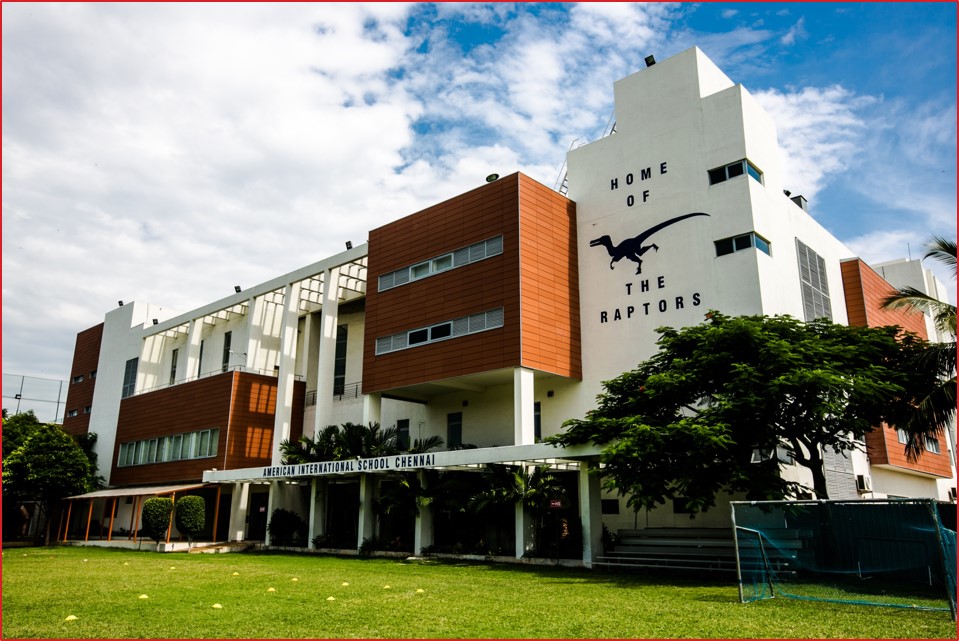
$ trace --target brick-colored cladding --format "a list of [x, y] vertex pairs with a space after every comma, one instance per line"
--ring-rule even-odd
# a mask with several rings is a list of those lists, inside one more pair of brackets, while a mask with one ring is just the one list
[[[896, 325], [923, 338], [928, 339], [923, 314], [906, 310], [888, 310], [882, 308], [882, 301], [896, 290], [861, 259], [850, 259], [840, 263], [850, 325], [875, 327], [890, 325]], [[925, 450], [917, 460], [911, 461], [905, 455], [904, 445], [899, 442], [897, 431], [893, 428], [885, 426], [866, 434], [867, 454], [872, 465], [886, 465], [947, 478], [951, 476], [949, 455], [943, 440], [939, 438], [939, 454]]]
[[[200, 481], [204, 470], [215, 468], [222, 470], [270, 465], [277, 390], [277, 378], [240, 372], [228, 372], [124, 399], [121, 403], [116, 443], [112, 463], [111, 483], [118, 485]], [[216, 457], [131, 466], [117, 467], [120, 443], [201, 430], [211, 428], [220, 428]], [[305, 382], [296, 382], [294, 388], [291, 440], [296, 440], [302, 433]]]
[[924, 317], [921, 313], [903, 309], [897, 310], [883, 309], [882, 302], [887, 296], [895, 292], [894, 288], [876, 272], [860, 259], [849, 259], [840, 263], [849, 324], [856, 326], [873, 327], [896, 325], [923, 338], [928, 340]]
[[[368, 268], [370, 286], [367, 292], [363, 392], [367, 393], [520, 365], [569, 377], [581, 377], [574, 203], [518, 172], [370, 232]], [[504, 327], [383, 355], [375, 356], [376, 338], [502, 307], [504, 311]], [[378, 276], [498, 236], [503, 235], [503, 254], [381, 292], [377, 291]], [[521, 263], [526, 270], [520, 283]]]
[[[72, 435], [80, 435], [88, 432], [90, 415], [86, 410], [92, 407], [96, 379], [95, 374], [97, 369], [104, 325], [102, 323], [78, 333], [76, 341], [73, 362], [71, 369], [63, 422], [63, 430]], [[72, 382], [81, 376], [84, 378], [78, 383]], [[75, 410], [76, 416], [70, 416]]]

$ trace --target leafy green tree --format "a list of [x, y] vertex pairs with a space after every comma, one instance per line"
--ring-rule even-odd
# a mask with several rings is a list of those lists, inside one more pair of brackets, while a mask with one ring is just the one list
[[603, 446], [604, 485], [628, 496], [628, 504], [637, 510], [679, 499], [692, 514], [714, 506], [717, 492], [744, 493], [749, 500], [784, 498], [808, 489], [782, 479], [779, 451], [810, 471], [817, 497], [828, 498], [822, 451], [828, 449], [840, 454], [856, 448], [865, 433], [884, 422], [897, 425], [912, 411], [913, 404], [936, 383], [934, 376], [913, 370], [905, 365], [926, 347], [926, 342], [895, 327], [870, 328], [839, 325], [823, 320], [804, 323], [787, 316], [749, 316], [732, 318], [710, 311], [705, 323], [681, 329], [660, 328], [659, 351], [636, 369], [604, 383], [605, 392], [598, 397], [598, 407], [581, 420], [567, 420], [565, 432], [549, 439], [562, 446], [590, 442]]
[[[40, 506], [41, 514], [46, 517], [45, 540], [49, 544], [52, 511], [62, 498], [91, 491], [95, 487], [96, 469], [77, 442], [56, 424], [37, 424], [30, 427], [31, 432], [21, 444], [4, 459], [2, 476], [5, 496], [37, 501]], [[4, 438], [8, 435], [4, 424]]]
[[187, 535], [189, 544], [192, 544], [193, 538], [202, 531], [205, 525], [205, 502], [202, 497], [195, 495], [188, 495], [180, 497], [176, 502], [175, 509], [175, 522], [178, 530]]
[[174, 507], [172, 499], [165, 497], [153, 497], [143, 502], [141, 522], [143, 531], [153, 540], [159, 545], [160, 542], [165, 540], [170, 524], [171, 517]]
[[[899, 289], [884, 300], [884, 307], [888, 309], [910, 309], [929, 314], [940, 332], [952, 336], [952, 341], [930, 343], [926, 350], [917, 356], [912, 366], [935, 374], [941, 382], [916, 404], [916, 410], [904, 423], [897, 425], [911, 435], [905, 447], [909, 457], [915, 459], [923, 452], [925, 438], [938, 436], [952, 423], [956, 415], [957, 397], [956, 361], [957, 357], [956, 330], [956, 307], [946, 301], [938, 300], [911, 286]], [[938, 236], [928, 243], [925, 258], [932, 258], [951, 268], [954, 281], [956, 276], [957, 243]], [[953, 446], [955, 446], [955, 437], [953, 433]]]
[[3, 460], [7, 460], [11, 453], [22, 445], [43, 424], [38, 420], [33, 411], [28, 411], [3, 417], [2, 436], [2, 452]]

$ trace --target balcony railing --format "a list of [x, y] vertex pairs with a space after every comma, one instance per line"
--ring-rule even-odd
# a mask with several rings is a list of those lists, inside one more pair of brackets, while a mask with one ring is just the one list
[[[334, 400], [341, 401], [345, 399], [361, 398], [361, 382], [356, 382], [343, 385], [334, 385], [333, 396]], [[306, 393], [305, 405], [307, 407], [316, 405], [316, 400], [317, 390], [311, 390]]]

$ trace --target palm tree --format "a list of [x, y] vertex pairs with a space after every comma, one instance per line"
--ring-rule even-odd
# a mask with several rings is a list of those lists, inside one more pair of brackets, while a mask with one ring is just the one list
[[[936, 299], [913, 287], [902, 287], [882, 301], [885, 309], [910, 309], [929, 314], [938, 330], [953, 337], [951, 341], [931, 343], [914, 364], [919, 370], [935, 374], [942, 383], [918, 403], [915, 412], [905, 425], [898, 426], [910, 434], [905, 453], [913, 460], [923, 452], [925, 437], [935, 437], [952, 424], [956, 411], [957, 391], [956, 366], [957, 362], [956, 325], [956, 306], [947, 302]], [[956, 276], [957, 258], [957, 246], [955, 241], [950, 241], [942, 237], [935, 237], [927, 244], [925, 258], [932, 258], [951, 268], [954, 281]], [[955, 434], [952, 433], [952, 444], [955, 451]]]

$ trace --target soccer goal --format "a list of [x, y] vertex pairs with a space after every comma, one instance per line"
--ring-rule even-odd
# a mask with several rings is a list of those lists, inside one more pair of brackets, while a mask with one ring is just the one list
[[782, 501], [732, 502], [732, 511], [740, 598], [743, 603], [774, 597], [948, 611], [956, 618], [956, 505], [928, 499], [872, 499], [848, 501]]

